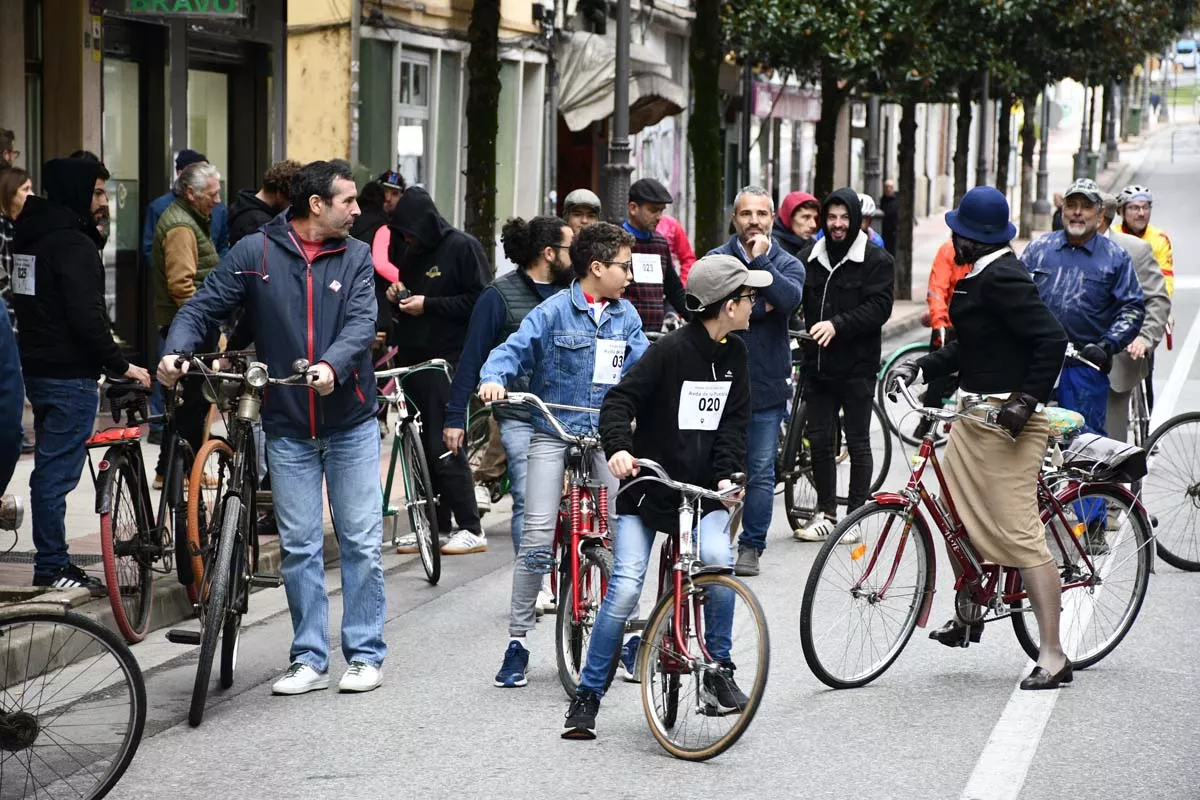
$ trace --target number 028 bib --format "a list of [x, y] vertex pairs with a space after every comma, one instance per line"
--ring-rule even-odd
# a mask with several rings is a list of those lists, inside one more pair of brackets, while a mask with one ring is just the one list
[[717, 429], [731, 388], [732, 381], [684, 381], [681, 387], [677, 422], [680, 430], [700, 430], [711, 431]]
[[596, 343], [594, 369], [591, 383], [603, 385], [614, 385], [620, 380], [626, 349], [626, 342], [622, 340], [613, 340], [597, 339]]

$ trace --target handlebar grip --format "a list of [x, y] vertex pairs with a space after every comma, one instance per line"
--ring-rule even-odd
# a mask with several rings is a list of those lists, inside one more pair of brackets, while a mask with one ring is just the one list
[[746, 473], [742, 472], [738, 472], [731, 475], [730, 478], [731, 482], [739, 486], [745, 487], [747, 483], [748, 477]]

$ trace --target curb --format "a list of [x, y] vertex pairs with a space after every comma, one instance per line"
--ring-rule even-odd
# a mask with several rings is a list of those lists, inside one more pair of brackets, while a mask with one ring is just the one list
[[890, 318], [888, 322], [882, 328], [882, 338], [886, 340], [901, 337], [923, 327], [922, 323], [923, 309], [913, 309], [912, 311], [903, 315]]

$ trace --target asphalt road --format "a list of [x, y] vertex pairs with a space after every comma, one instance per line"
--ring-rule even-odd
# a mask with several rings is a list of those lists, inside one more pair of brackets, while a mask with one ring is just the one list
[[[674, 761], [659, 748], [646, 728], [637, 687], [617, 682], [601, 708], [597, 742], [567, 742], [558, 738], [567, 701], [555, 673], [550, 619], [532, 633], [529, 687], [507, 691], [491, 686], [505, 646], [512, 557], [505, 521], [490, 514], [488, 553], [445, 560], [441, 585], [430, 588], [412, 557], [388, 556], [388, 647], [384, 686], [366, 697], [320, 692], [293, 698], [271, 697], [269, 684], [287, 665], [290, 625], [281, 589], [255, 594], [250, 628], [243, 635], [237, 683], [228, 693], [214, 688], [204, 725], [192, 730], [183, 722], [193, 682], [195, 650], [165, 643], [160, 633], [134, 649], [146, 672], [151, 720], [138, 756], [111, 797], [296, 798], [401, 797], [660, 797], [665, 796], [855, 798], [1200, 798], [1200, 772], [1195, 733], [1200, 730], [1199, 631], [1200, 575], [1182, 573], [1159, 561], [1140, 618], [1121, 646], [1034, 713], [1014, 689], [1029, 664], [1005, 622], [989, 627], [980, 645], [951, 651], [917, 633], [890, 672], [865, 689], [829, 691], [806, 669], [798, 632], [800, 594], [817, 546], [793, 542], [779, 503], [761, 577], [749, 579], [769, 618], [772, 650], [770, 682], [759, 714], [743, 739], [728, 753], [705, 765]], [[1200, 149], [1170, 162], [1164, 141], [1135, 178], [1155, 190], [1154, 221], [1172, 233], [1177, 259], [1175, 350], [1157, 356], [1161, 413], [1200, 408], [1195, 346], [1188, 349], [1200, 304], [1200, 275], [1190, 254], [1200, 239], [1190, 214]], [[939, 555], [939, 589], [931, 621], [939, 624], [952, 613], [948, 563]], [[904, 483], [904, 458], [895, 456], [888, 487]], [[1181, 370], [1178, 397], [1161, 395], [1175, 369]], [[336, 643], [341, 598], [333, 596], [331, 641]], [[335, 681], [344, 667], [339, 655], [333, 667]]]

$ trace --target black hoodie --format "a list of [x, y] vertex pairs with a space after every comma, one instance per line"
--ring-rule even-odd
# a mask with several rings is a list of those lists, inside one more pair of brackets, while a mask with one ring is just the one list
[[[454, 228], [440, 215], [428, 193], [422, 187], [410, 187], [400, 198], [388, 222], [393, 232], [389, 257], [400, 271], [400, 280], [412, 294], [425, 297], [424, 313], [416, 316], [395, 309], [393, 339], [398, 348], [402, 365], [440, 357], [456, 363], [461, 353], [475, 301], [491, 278], [491, 271], [482, 247], [475, 238]], [[405, 233], [416, 240], [410, 247], [404, 243]]]
[[20, 270], [22, 260], [32, 267], [33, 294], [14, 293], [13, 302], [20, 330], [19, 347], [25, 376], [94, 379], [104, 370], [122, 376], [130, 366], [114, 341], [106, 309], [103, 266], [99, 250], [103, 240], [91, 218], [91, 202], [96, 180], [105, 174], [101, 163], [83, 159], [55, 159], [44, 165], [44, 184], [51, 199], [30, 195], [15, 227], [14, 249]]
[[[861, 206], [856, 191], [847, 187], [834, 192], [822, 203], [821, 218], [825, 236], [811, 245], [800, 256], [807, 273], [802, 304], [806, 326], [810, 329], [817, 321], [828, 320], [834, 324], [835, 336], [826, 348], [819, 348], [813, 341], [803, 341], [802, 346], [805, 358], [805, 380], [857, 378], [874, 378], [879, 368], [881, 353], [881, 330], [893, 310], [894, 264], [891, 256], [882, 248], [870, 242], [868, 236], [861, 231]], [[850, 219], [849, 234], [844, 242], [834, 242], [830, 236], [826, 220], [829, 207], [834, 202], [848, 207]]]
[[239, 191], [235, 201], [229, 207], [229, 246], [231, 247], [246, 236], [257, 231], [280, 212], [257, 197], [257, 190], [251, 189], [247, 189]]

